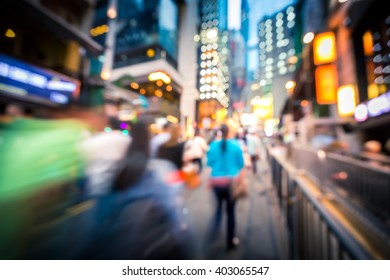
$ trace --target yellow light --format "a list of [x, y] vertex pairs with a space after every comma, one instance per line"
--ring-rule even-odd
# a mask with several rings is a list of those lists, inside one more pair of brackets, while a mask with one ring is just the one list
[[377, 84], [373, 83], [368, 86], [368, 99], [372, 99], [378, 96], [379, 94], [379, 88]]
[[147, 91], [143, 88], [141, 88], [140, 91], [140, 93], [144, 95], [146, 92]]
[[156, 89], [155, 94], [157, 97], [162, 97], [163, 94], [161, 90], [157, 90]]
[[163, 84], [164, 83], [160, 80], [159, 80], [157, 81], [156, 82], [157, 86], [162, 86]]
[[384, 93], [387, 91], [387, 88], [385, 84], [380, 84], [379, 86], [378, 84], [379, 94]]
[[111, 19], [115, 19], [117, 16], [117, 12], [115, 8], [110, 7], [107, 12], [107, 16]]
[[139, 88], [139, 84], [135, 82], [132, 82], [130, 85], [130, 87], [134, 89], [138, 89]]
[[103, 80], [109, 80], [111, 77], [111, 71], [107, 70], [105, 70], [103, 69], [101, 73], [101, 75], [100, 75]]
[[260, 99], [257, 105], [259, 106], [266, 107], [272, 106], [273, 102], [273, 98], [271, 97], [264, 97]]
[[90, 32], [91, 36], [95, 37], [103, 34], [108, 32], [109, 31], [109, 27], [105, 24], [104, 25], [98, 26], [90, 30]]
[[167, 121], [168, 121], [172, 123], [178, 123], [178, 118], [175, 117], [171, 115], [169, 115], [166, 117]]
[[260, 117], [260, 118], [264, 118], [268, 116], [266, 115], [269, 115], [269, 110], [267, 110], [262, 108], [258, 108], [254, 110], [254, 113]]
[[157, 125], [153, 123], [153, 124], [150, 125], [150, 127], [152, 131], [156, 131], [157, 129]]
[[13, 38], [17, 36], [16, 35], [15, 32], [11, 29], [7, 29], [5, 35], [5, 36], [9, 38]]
[[298, 57], [296, 56], [292, 56], [288, 58], [288, 63], [291, 64], [296, 64], [298, 61]]
[[171, 79], [166, 73], [162, 72], [158, 71], [160, 72], [156, 72], [150, 73], [148, 77], [149, 81], [153, 81], [162, 80], [164, 83], [169, 84], [171, 81]]
[[215, 119], [218, 123], [222, 123], [226, 121], [228, 114], [228, 110], [224, 108], [217, 110], [215, 114]]
[[167, 85], [166, 88], [167, 91], [170, 92], [172, 91], [172, 86], [171, 85]]
[[155, 52], [154, 49], [148, 49], [146, 53], [147, 56], [150, 57], [150, 58], [155, 56]]
[[355, 87], [352, 85], [345, 85], [338, 88], [337, 96], [338, 112], [339, 116], [344, 117], [352, 116], [354, 112], [355, 108], [357, 104]]
[[325, 65], [317, 67], [315, 71], [316, 94], [317, 104], [335, 104], [337, 101], [337, 86], [338, 82], [337, 75], [337, 69], [335, 65]]
[[291, 81], [291, 80], [287, 82], [286, 81], [285, 87], [289, 92], [293, 90], [294, 89], [296, 85], [295, 81]]
[[252, 84], [250, 88], [251, 88], [252, 91], [255, 91], [260, 89], [261, 88], [260, 84], [256, 83]]
[[333, 32], [327, 32], [319, 34], [315, 37], [313, 46], [314, 54], [314, 61], [315, 65], [318, 65], [335, 61], [336, 57], [336, 55], [335, 36]]
[[306, 44], [307, 44], [313, 41], [314, 37], [314, 33], [313, 32], [309, 32], [305, 34], [303, 38], [303, 42]]
[[370, 31], [368, 31], [364, 33], [363, 38], [363, 47], [365, 56], [369, 56], [368, 57], [373, 55], [373, 39], [372, 35]]

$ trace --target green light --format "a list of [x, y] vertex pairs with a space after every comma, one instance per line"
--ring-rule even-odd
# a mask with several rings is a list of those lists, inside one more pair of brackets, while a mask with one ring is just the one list
[[128, 130], [123, 130], [122, 133], [122, 135], [126, 136], [130, 134], [129, 133]]
[[104, 130], [106, 133], [109, 133], [113, 130], [109, 127], [105, 127]]

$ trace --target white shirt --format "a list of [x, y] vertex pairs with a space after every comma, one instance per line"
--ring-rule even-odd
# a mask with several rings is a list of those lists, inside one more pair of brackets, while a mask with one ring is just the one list
[[153, 137], [150, 142], [150, 147], [151, 157], [153, 158], [157, 156], [157, 153], [160, 146], [165, 143], [171, 138], [170, 133], [166, 132], [164, 132]]
[[90, 194], [97, 195], [106, 193], [111, 186], [118, 167], [118, 163], [123, 159], [129, 146], [131, 141], [130, 137], [121, 135], [123, 134], [119, 131], [113, 131], [109, 133], [99, 133], [85, 140], [82, 144], [80, 148], [85, 157], [87, 166], [86, 168], [87, 182], [87, 188]]
[[247, 150], [248, 154], [252, 156], [259, 155], [260, 153], [261, 144], [260, 140], [257, 136], [250, 134], [248, 134], [246, 138], [247, 138]]
[[208, 150], [208, 146], [206, 142], [203, 138], [199, 136], [196, 136], [192, 139], [187, 141], [183, 157], [183, 160], [186, 161], [194, 159], [202, 158], [207, 151]]

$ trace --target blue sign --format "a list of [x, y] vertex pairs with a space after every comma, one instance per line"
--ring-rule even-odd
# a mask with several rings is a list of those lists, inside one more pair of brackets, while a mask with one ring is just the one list
[[29, 98], [40, 101], [58, 104], [68, 104], [72, 99], [78, 95], [80, 86], [78, 81], [56, 72], [47, 70], [22, 62], [10, 57], [0, 54], [0, 92], [12, 95]]

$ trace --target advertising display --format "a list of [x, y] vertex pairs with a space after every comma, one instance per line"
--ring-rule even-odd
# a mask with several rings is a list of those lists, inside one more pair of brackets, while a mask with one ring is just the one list
[[43, 69], [26, 63], [4, 55], [0, 54], [0, 94], [14, 97], [38, 103], [65, 105], [73, 99], [78, 97], [80, 86], [79, 81], [53, 71]]

